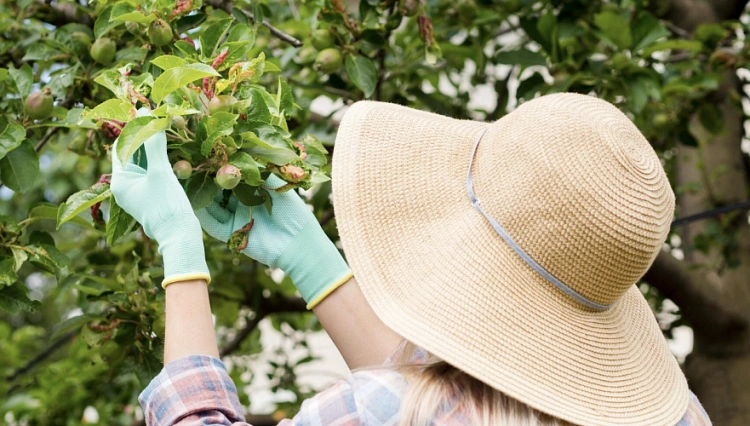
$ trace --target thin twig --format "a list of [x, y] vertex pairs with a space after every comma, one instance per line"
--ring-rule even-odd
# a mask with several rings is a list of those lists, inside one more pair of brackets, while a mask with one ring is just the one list
[[35, 147], [35, 151], [38, 152], [40, 151], [52, 136], [60, 130], [60, 127], [52, 127], [52, 128], [48, 130], [48, 131], [36, 145]]
[[293, 79], [286, 80], [291, 84], [304, 89], [318, 90], [335, 95], [348, 99], [355, 101], [361, 100], [353, 94], [345, 90], [327, 86], [314, 86], [303, 83]]
[[263, 312], [257, 312], [255, 317], [235, 336], [236, 337], [220, 350], [220, 357], [224, 357], [236, 351], [241, 345], [244, 340], [253, 332], [260, 322], [264, 319], [267, 314]]
[[335, 215], [334, 210], [329, 210], [320, 218], [319, 223], [321, 227], [325, 226], [325, 225], [333, 219], [334, 219]]
[[[264, 19], [261, 24], [267, 28], [268, 28], [272, 35], [281, 40], [288, 43], [294, 47], [302, 47], [304, 43], [303, 42], [284, 32], [274, 26]], [[255, 19], [252, 13], [242, 10], [242, 11], [251, 21], [255, 22]], [[231, 3], [229, 3], [231, 7]]]
[[686, 38], [687, 39], [691, 38], [691, 33], [683, 28], [679, 27], [673, 23], [669, 22], [667, 22], [667, 28], [676, 35], [682, 38]]

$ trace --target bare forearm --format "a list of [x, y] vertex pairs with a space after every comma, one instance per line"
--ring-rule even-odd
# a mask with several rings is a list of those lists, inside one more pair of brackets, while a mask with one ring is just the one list
[[206, 282], [202, 280], [192, 280], [172, 283], [166, 287], [166, 330], [164, 360], [165, 364], [177, 359], [191, 355], [206, 355], [219, 357]]
[[400, 343], [402, 338], [383, 323], [376, 315], [366, 300], [354, 277], [336, 290], [314, 307], [313, 311], [339, 350], [350, 369], [375, 366], [381, 365]]

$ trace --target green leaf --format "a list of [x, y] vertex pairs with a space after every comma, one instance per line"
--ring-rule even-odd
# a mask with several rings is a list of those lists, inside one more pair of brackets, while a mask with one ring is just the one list
[[8, 69], [10, 75], [21, 98], [25, 100], [31, 92], [33, 81], [33, 72], [31, 67], [26, 63], [20, 69], [16, 69], [12, 64]]
[[696, 52], [700, 51], [702, 49], [702, 45], [699, 41], [679, 39], [673, 39], [653, 44], [643, 50], [643, 54], [646, 56], [658, 51], [669, 50], [686, 50]]
[[111, 196], [111, 192], [108, 184], [104, 183], [97, 183], [91, 187], [75, 193], [68, 198], [65, 203], [61, 204], [58, 210], [57, 219], [57, 230], [64, 223], [71, 220], [86, 209], [99, 202], [103, 201]]
[[149, 61], [151, 64], [155, 65], [165, 71], [176, 67], [180, 67], [188, 64], [188, 61], [180, 57], [175, 56], [171, 55], [163, 55]]
[[119, 2], [113, 6], [110, 16], [110, 22], [134, 22], [142, 24], [149, 24], [157, 17], [152, 13], [147, 15], [135, 8], [126, 2]]
[[17, 281], [18, 277], [16, 273], [16, 258], [7, 258], [0, 261], [0, 288], [11, 285]]
[[151, 114], [158, 117], [164, 117], [168, 116], [173, 117], [179, 115], [181, 116], [186, 115], [199, 114], [201, 111], [193, 108], [188, 102], [185, 102], [181, 105], [175, 105], [167, 103], [162, 104], [161, 106], [151, 111]]
[[356, 86], [363, 91], [366, 97], [368, 98], [374, 93], [377, 82], [377, 70], [371, 59], [362, 56], [352, 55], [348, 55], [345, 60], [345, 66], [347, 73], [354, 84]]
[[108, 89], [119, 98], [123, 98], [127, 95], [125, 91], [122, 87], [121, 81], [122, 77], [117, 71], [111, 70], [106, 70], [100, 74], [93, 80], [98, 84], [103, 86]]
[[38, 42], [29, 47], [22, 59], [24, 61], [49, 61], [59, 57], [66, 53], [48, 43]]
[[244, 141], [243, 146], [248, 148], [249, 153], [257, 157], [278, 165], [283, 165], [300, 158], [288, 140], [280, 133], [278, 129], [270, 125], [261, 123], [256, 123], [258, 124], [252, 127], [253, 131], [244, 132], [239, 135]]
[[17, 148], [10, 152], [0, 160], [0, 178], [6, 186], [15, 191], [23, 193], [35, 187], [40, 175], [39, 160], [33, 145], [30, 141], [24, 140]]
[[633, 51], [637, 52], [663, 37], [669, 36], [670, 32], [664, 27], [658, 19], [651, 14], [645, 11], [641, 11], [632, 26]]
[[18, 271], [26, 260], [29, 258], [27, 252], [20, 248], [14, 247], [10, 247], [14, 258], [15, 264], [15, 271]]
[[258, 167], [250, 155], [242, 151], [238, 151], [229, 158], [229, 164], [233, 165], [241, 171], [244, 182], [252, 186], [259, 186], [264, 182], [262, 178]]
[[527, 49], [522, 48], [516, 50], [499, 52], [496, 56], [497, 62], [501, 64], [516, 65], [521, 65], [525, 67], [532, 66], [546, 66], [547, 64], [546, 58], [538, 52], [533, 52]]
[[711, 23], [709, 24], [701, 24], [695, 31], [695, 38], [711, 49], [714, 49], [718, 43], [728, 36], [728, 30], [720, 23]]
[[111, 22], [110, 19], [112, 14], [113, 8], [112, 6], [108, 6], [100, 12], [94, 24], [94, 33], [96, 38], [99, 39], [109, 31], [114, 28], [123, 23], [117, 21]]
[[302, 144], [305, 148], [307, 155], [304, 161], [309, 164], [317, 166], [322, 166], [327, 163], [327, 159], [326, 155], [328, 152], [319, 139], [312, 135], [307, 134], [301, 141]]
[[143, 62], [143, 61], [148, 53], [148, 49], [139, 46], [130, 47], [124, 48], [117, 50], [115, 57], [115, 62]]
[[81, 128], [92, 129], [96, 129], [96, 124], [91, 121], [81, 117], [84, 111], [82, 108], [73, 108], [68, 111], [66, 117], [62, 120], [51, 123], [55, 127]]
[[156, 118], [147, 116], [136, 118], [127, 123], [122, 130], [118, 139], [116, 150], [117, 157], [124, 166], [137, 150], [142, 146], [145, 141], [156, 134], [169, 128], [169, 119], [165, 118]]
[[59, 278], [66, 276], [68, 273], [68, 267], [70, 263], [70, 259], [58, 249], [54, 245], [42, 243], [36, 244], [25, 247], [33, 253], [29, 258], [29, 261], [44, 270], [54, 274]]
[[135, 109], [131, 102], [121, 99], [110, 99], [98, 105], [93, 110], [82, 113], [82, 118], [90, 120], [105, 119], [115, 120], [127, 123], [135, 117]]
[[245, 112], [246, 120], [267, 123], [271, 121], [271, 115], [264, 94], [265, 90], [260, 88], [253, 87], [249, 89], [252, 96], [250, 106]]
[[248, 185], [244, 183], [240, 183], [238, 186], [233, 189], [233, 193], [241, 203], [247, 206], [256, 206], [260, 205], [264, 203], [266, 198], [262, 195], [259, 195], [257, 188]]
[[118, 205], [114, 197], [109, 197], [109, 219], [106, 225], [107, 245], [112, 246], [119, 242], [124, 237], [128, 235], [133, 229], [136, 224], [136, 220]]
[[86, 343], [90, 347], [96, 347], [100, 346], [105, 337], [105, 333], [95, 331], [88, 327], [83, 327], [80, 332], [80, 336]]
[[290, 87], [280, 76], [278, 80], [277, 103], [277, 110], [281, 112], [285, 112], [285, 115], [291, 116], [291, 112], [294, 108], [294, 100], [292, 92]]
[[15, 149], [25, 140], [26, 134], [25, 130], [23, 126], [13, 121], [9, 121], [5, 116], [0, 115], [0, 159], [6, 156], [11, 151]]
[[153, 90], [151, 97], [156, 103], [160, 103], [167, 95], [176, 90], [187, 85], [195, 80], [211, 76], [221, 76], [218, 72], [208, 65], [196, 63], [172, 68], [161, 74], [156, 80], [153, 85]]
[[606, 38], [621, 49], [628, 49], [632, 44], [632, 37], [628, 20], [624, 17], [611, 11], [606, 11], [595, 15], [594, 20], [595, 24]]
[[186, 185], [185, 191], [193, 209], [194, 210], [198, 210], [207, 206], [211, 203], [218, 190], [218, 188], [213, 179], [209, 178], [208, 173], [196, 173], [191, 176]]
[[[34, 218], [49, 219], [57, 221], [59, 207], [49, 204], [43, 204], [33, 207], [29, 212], [29, 218]], [[73, 218], [69, 219], [69, 222], [91, 229], [95, 229], [92, 224], [88, 221], [78, 216], [74, 216]]]
[[0, 82], [6, 81], [9, 76], [8, 70], [4, 68], [0, 68]]
[[204, 116], [199, 123], [196, 133], [196, 139], [201, 141], [201, 153], [205, 156], [209, 156], [215, 140], [223, 136], [227, 136], [232, 134], [235, 123], [239, 115], [226, 112], [219, 112], [208, 116]]
[[22, 283], [18, 283], [18, 284], [0, 289], [0, 307], [10, 313], [17, 313], [21, 311], [33, 312], [40, 306], [40, 302], [30, 300], [28, 297], [28, 288]]
[[217, 21], [211, 25], [201, 34], [200, 38], [201, 54], [202, 58], [207, 59], [212, 58], [215, 54], [220, 41], [228, 31], [230, 26], [234, 20], [231, 18], [225, 18]]
[[53, 340], [66, 333], [70, 331], [75, 330], [91, 322], [102, 318], [100, 315], [90, 314], [85, 314], [70, 318], [59, 324], [53, 329], [50, 339]]

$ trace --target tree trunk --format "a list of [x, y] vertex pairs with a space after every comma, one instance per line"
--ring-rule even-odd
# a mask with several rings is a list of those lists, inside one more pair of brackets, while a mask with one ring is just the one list
[[[684, 317], [693, 328], [695, 339], [693, 352], [687, 358], [684, 369], [692, 391], [698, 396], [715, 425], [728, 426], [750, 426], [750, 288], [748, 281], [750, 274], [750, 235], [744, 214], [737, 214], [728, 232], [737, 232], [737, 248], [731, 252], [741, 261], [740, 267], [728, 269], [720, 249], [707, 254], [689, 250], [694, 237], [704, 231], [705, 222], [697, 222], [682, 229], [682, 244], [687, 247], [685, 261], [679, 262], [666, 253], [661, 254], [644, 279], [678, 304]], [[690, 125], [698, 133], [699, 147], [678, 146], [677, 184], [681, 186], [698, 182], [701, 189], [695, 192], [678, 194], [678, 216], [686, 216], [706, 209], [748, 199], [748, 181], [744, 171], [743, 154], [740, 149], [744, 118], [740, 105], [728, 95], [741, 93], [741, 84], [733, 72], [726, 74], [719, 90], [707, 101], [719, 106], [723, 116], [724, 132], [715, 137], [702, 130], [697, 119]], [[747, 0], [672, 0], [663, 16], [680, 28], [692, 32], [701, 24], [739, 18]]]

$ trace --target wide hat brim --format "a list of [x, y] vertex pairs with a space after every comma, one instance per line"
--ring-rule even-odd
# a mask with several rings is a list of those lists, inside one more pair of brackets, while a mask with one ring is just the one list
[[584, 308], [536, 273], [501, 239], [487, 221], [472, 206], [467, 195], [466, 176], [472, 146], [482, 129], [502, 125], [503, 118], [494, 124], [454, 119], [382, 102], [359, 102], [349, 108], [338, 131], [333, 162], [333, 196], [338, 228], [347, 259], [365, 296], [380, 319], [401, 336], [498, 390], [545, 413], [581, 425], [675, 425], [686, 412], [689, 400], [686, 380], [668, 346], [643, 295], [635, 285], [612, 307], [602, 312]]

